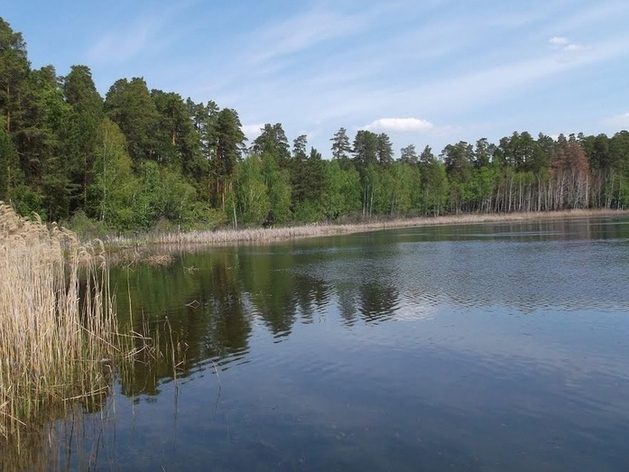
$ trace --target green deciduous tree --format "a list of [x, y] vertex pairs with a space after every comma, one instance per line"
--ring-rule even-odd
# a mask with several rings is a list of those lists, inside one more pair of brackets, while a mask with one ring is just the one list
[[89, 189], [90, 199], [94, 201], [98, 219], [114, 229], [122, 230], [142, 226], [143, 222], [135, 214], [137, 197], [139, 199], [139, 182], [132, 172], [132, 162], [127, 150], [126, 138], [117, 125], [107, 118], [104, 118], [100, 126], [100, 133], [101, 141], [96, 149], [95, 168], [95, 178]]
[[444, 213], [448, 197], [449, 187], [445, 165], [436, 159], [431, 150], [427, 145], [420, 157], [420, 175], [422, 195], [422, 213], [427, 215], [438, 216]]
[[256, 154], [252, 154], [237, 166], [235, 174], [235, 197], [233, 210], [230, 214], [233, 224], [236, 228], [239, 223], [246, 224], [254, 224], [259, 225], [263, 223], [270, 210], [270, 202], [266, 184], [262, 169], [262, 159]]
[[337, 159], [327, 162], [324, 168], [325, 190], [321, 198], [324, 216], [330, 220], [335, 220], [344, 215], [348, 215], [360, 211], [361, 207], [361, 194], [360, 177], [355, 168], [351, 167], [347, 168], [343, 168], [339, 159]]
[[140, 190], [135, 198], [134, 205], [136, 214], [135, 218], [141, 227], [147, 228], [156, 223], [161, 219], [165, 219], [175, 223], [181, 228], [190, 222], [190, 215], [193, 209], [196, 196], [195, 189], [189, 184], [177, 170], [170, 167], [160, 167], [155, 161], [145, 160], [140, 165], [139, 174]]
[[277, 161], [274, 153], [266, 152], [262, 155], [262, 172], [267, 190], [270, 206], [269, 211], [263, 224], [268, 225], [280, 224], [284, 223], [290, 219], [291, 213], [290, 209], [291, 203], [291, 197], [290, 174], [288, 169], [280, 167]]

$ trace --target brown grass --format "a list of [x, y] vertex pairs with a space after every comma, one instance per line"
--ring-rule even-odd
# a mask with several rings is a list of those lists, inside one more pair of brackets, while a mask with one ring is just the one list
[[243, 243], [260, 243], [291, 240], [295, 239], [338, 235], [381, 230], [395, 228], [446, 225], [477, 224], [491, 222], [502, 222], [576, 217], [601, 216], [622, 214], [627, 216], [627, 211], [611, 210], [570, 210], [555, 212], [539, 212], [496, 214], [471, 214], [452, 216], [428, 217], [375, 221], [362, 223], [337, 225], [333, 224], [323, 224], [276, 228], [257, 228], [237, 230], [197, 231], [157, 234], [143, 234], [132, 237], [120, 237], [109, 240], [112, 246], [127, 247], [133, 248], [139, 254], [142, 247], [147, 244], [180, 245], [227, 245]]
[[10, 207], [0, 202], [0, 322], [0, 437], [14, 436], [38, 421], [42, 413], [75, 402], [99, 401], [110, 390], [112, 359], [120, 354], [116, 322], [108, 288], [107, 269], [104, 262], [102, 245], [91, 246], [79, 244], [74, 234], [56, 226], [48, 228], [38, 220], [30, 221], [17, 216]]

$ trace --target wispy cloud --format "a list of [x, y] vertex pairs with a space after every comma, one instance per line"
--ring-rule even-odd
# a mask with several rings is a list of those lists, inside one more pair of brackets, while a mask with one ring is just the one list
[[[531, 55], [517, 60], [475, 70], [444, 80], [436, 80], [418, 87], [412, 92], [412, 96], [420, 98], [419, 102], [428, 113], [434, 113], [441, 108], [465, 108], [492, 101], [499, 101], [507, 95], [512, 97], [514, 93], [523, 92], [534, 86], [539, 86], [552, 77], [570, 73], [579, 68], [607, 61], [627, 55], [629, 51], [629, 34], [607, 40], [584, 48], [567, 62], [559, 62], [552, 51], [535, 57]], [[573, 44], [567, 41], [566, 46]]]
[[[578, 68], [626, 56], [629, 36], [616, 29], [594, 37], [586, 23], [577, 28], [573, 16], [584, 18], [583, 8], [569, 12], [553, 2], [534, 10], [503, 8], [490, 15], [470, 8], [469, 15], [447, 15], [440, 10], [412, 7], [404, 1], [394, 5], [368, 2], [362, 8], [352, 11], [337, 3], [303, 4], [237, 29], [230, 41], [216, 49], [213, 35], [205, 36], [190, 58], [171, 67], [173, 88], [199, 100], [215, 99], [221, 106], [236, 107], [245, 123], [244, 132], [251, 141], [258, 136], [265, 122], [281, 122], [290, 138], [303, 133], [319, 148], [326, 149], [328, 138], [339, 126], [385, 132], [404, 141], [413, 135], [422, 140], [440, 141], [445, 136], [461, 135], [461, 126], [471, 126], [471, 114], [493, 109], [492, 116], [507, 102], [513, 103], [540, 87], [549, 92], [563, 73], [573, 79]], [[165, 41], [166, 25], [148, 18], [118, 30], [118, 34], [105, 36], [93, 51], [115, 60], [146, 58], [146, 50], [155, 51], [154, 41]], [[602, 21], [607, 15], [595, 15], [599, 10], [587, 14]], [[520, 115], [528, 108], [522, 105], [517, 111]], [[496, 34], [505, 39], [496, 44]], [[446, 128], [433, 123], [451, 123]]]
[[[69, 63], [89, 64], [102, 94], [120, 77], [145, 76], [149, 87], [177, 92], [196, 101], [215, 100], [220, 106], [237, 109], [250, 139], [257, 137], [263, 123], [282, 123], [289, 139], [306, 132], [316, 148], [329, 149], [329, 139], [338, 128], [380, 130], [401, 141], [418, 139], [438, 147], [447, 140], [488, 138], [538, 125], [544, 133], [569, 129], [586, 131], [609, 125], [608, 131], [629, 127], [624, 82], [629, 61], [628, 0], [532, 0], [528, 2], [425, 0], [421, 2], [369, 0], [278, 2], [276, 8], [251, 0], [220, 2], [202, 0], [111, 2], [61, 2], [52, 9], [46, 2], [34, 9], [32, 2], [8, 1], [3, 13], [26, 38], [33, 63], [52, 63], [66, 71]], [[65, 20], [63, 35], [56, 30]]]
[[[582, 2], [586, 4], [576, 8], [569, 8], [569, 11], [561, 7], [554, 16], [552, 24], [555, 31], [569, 32], [572, 31], [582, 34], [589, 32], [597, 36], [613, 30], [619, 30], [618, 26], [626, 24], [626, 18], [629, 11], [629, 6], [625, 0], [605, 0], [594, 2]], [[543, 2], [552, 6], [556, 2]]]
[[255, 43], [251, 51], [250, 60], [253, 64], [261, 64], [276, 58], [296, 53], [305, 50], [325, 41], [349, 35], [358, 30], [365, 25], [365, 18], [359, 15], [345, 15], [331, 11], [315, 11], [306, 12], [267, 26], [255, 33]]
[[123, 26], [117, 25], [116, 30], [107, 33], [100, 37], [92, 47], [88, 50], [88, 59], [92, 62], [99, 64], [105, 64], [110, 63], [115, 64], [125, 62], [139, 55], [154, 43], [155, 38], [158, 34], [165, 20], [156, 16], [143, 16], [127, 26]]

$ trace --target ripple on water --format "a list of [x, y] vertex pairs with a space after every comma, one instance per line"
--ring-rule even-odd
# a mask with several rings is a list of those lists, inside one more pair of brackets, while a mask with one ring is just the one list
[[[503, 226], [495, 235], [479, 236], [483, 229], [449, 229], [445, 238], [423, 229], [419, 239], [408, 229], [399, 242], [393, 235], [358, 236], [337, 241], [333, 249], [317, 247], [282, 255], [279, 272], [269, 260], [243, 275], [242, 319], [248, 330], [235, 330], [229, 314], [208, 310], [192, 327], [207, 330], [208, 338], [231, 352], [206, 349], [182, 389], [182, 406], [176, 417], [185, 440], [171, 448], [168, 438], [155, 427], [147, 447], [158, 444], [152, 454], [176, 458], [166, 465], [186, 470], [181, 451], [191, 452], [226, 470], [332, 470], [624, 470], [629, 402], [629, 375], [626, 342], [629, 274], [626, 241], [585, 239], [571, 229], [566, 237], [541, 227], [522, 228], [515, 225], [512, 235]], [[159, 422], [156, 415], [146, 415], [150, 428]], [[235, 334], [243, 348], [228, 339]], [[161, 422], [171, 424], [172, 413]]]

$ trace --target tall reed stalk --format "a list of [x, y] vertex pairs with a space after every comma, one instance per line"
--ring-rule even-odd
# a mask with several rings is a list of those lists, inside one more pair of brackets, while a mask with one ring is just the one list
[[49, 228], [39, 220], [31, 221], [20, 217], [8, 206], [0, 202], [0, 439], [17, 435], [45, 413], [74, 401], [101, 401], [111, 385], [111, 361], [120, 354], [120, 344], [102, 247], [80, 244], [74, 234], [56, 226]]

